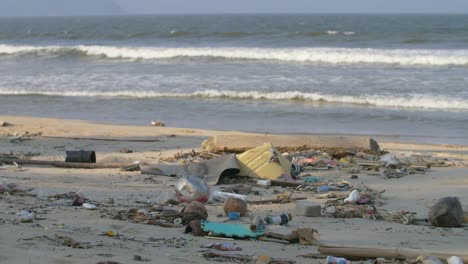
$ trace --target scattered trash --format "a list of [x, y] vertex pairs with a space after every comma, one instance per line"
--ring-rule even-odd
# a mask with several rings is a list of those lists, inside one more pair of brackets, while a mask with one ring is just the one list
[[313, 176], [308, 176], [304, 178], [304, 182], [307, 183], [317, 183], [323, 180], [319, 177]]
[[235, 246], [233, 243], [225, 242], [216, 242], [206, 247], [208, 248], [212, 248], [223, 251], [242, 251], [242, 248], [240, 247]]
[[208, 234], [208, 232], [203, 231], [202, 227], [201, 226], [201, 220], [194, 220], [190, 222], [189, 222], [185, 230], [185, 233], [191, 233], [195, 236], [204, 236]]
[[344, 199], [344, 202], [352, 203], [356, 203], [360, 198], [360, 196], [359, 191], [355, 190], [353, 190], [348, 197], [349, 198]]
[[342, 187], [334, 186], [325, 185], [323, 186], [318, 186], [316, 190], [319, 192], [324, 193], [332, 191], [348, 191], [349, 189], [349, 187], [347, 186]]
[[348, 260], [344, 258], [341, 258], [332, 256], [328, 256], [326, 260], [326, 264], [351, 264], [351, 261]]
[[264, 186], [268, 187], [272, 185], [271, 180], [257, 180], [257, 185]]
[[187, 206], [182, 209], [181, 213], [183, 214], [182, 218], [182, 222], [186, 224], [194, 220], [206, 220], [208, 217], [208, 215], [206, 207], [200, 202], [196, 201], [191, 201]]
[[207, 184], [202, 179], [197, 176], [185, 176], [178, 180], [176, 188], [176, 193], [177, 199], [181, 202], [185, 202], [198, 201], [203, 203], [208, 201], [210, 196], [210, 190]]
[[132, 153], [135, 151], [125, 148], [123, 148], [118, 151], [121, 153], [128, 153], [126, 154], [131, 153]]
[[447, 260], [448, 264], [464, 264], [463, 260], [459, 257], [457, 256], [451, 256], [453, 257], [447, 258]]
[[[230, 197], [229, 197], [225, 200], [224, 204], [223, 209], [224, 207], [224, 212], [228, 215], [235, 212], [239, 214], [242, 217], [246, 215], [247, 211], [247, 204], [244, 200], [236, 198]], [[237, 219], [232, 219], [234, 220], [238, 220], [238, 216]]]
[[16, 213], [17, 218], [16, 218], [18, 222], [23, 223], [30, 223], [34, 221], [35, 216], [34, 212], [31, 212], [26, 210], [22, 210]]
[[89, 210], [96, 210], [97, 208], [97, 206], [93, 204], [89, 203], [84, 203], [83, 202], [82, 207]]
[[154, 126], [160, 127], [164, 127], [166, 126], [165, 123], [164, 123], [160, 121], [151, 121], [151, 125]]
[[259, 236], [263, 235], [263, 228], [259, 227], [256, 231], [252, 231], [249, 224], [244, 224], [222, 223], [210, 222], [202, 219], [201, 224], [203, 231], [208, 232], [212, 235], [217, 236], [233, 237], [242, 238], [255, 238]]
[[259, 216], [254, 216], [256, 217], [251, 218], [250, 223], [250, 228], [252, 232], [255, 232], [260, 229], [263, 229], [266, 224], [263, 219]]
[[81, 206], [85, 203], [85, 199], [79, 195], [77, 193], [72, 203], [72, 206]]
[[240, 213], [238, 212], [229, 212], [228, 215], [228, 219], [231, 220], [238, 221], [240, 217]]
[[251, 149], [241, 154], [237, 155], [237, 158], [239, 163], [240, 169], [239, 175], [243, 176], [247, 176], [256, 178], [267, 179], [276, 179], [284, 174], [290, 177], [291, 171], [291, 162], [286, 159], [283, 155], [270, 144], [264, 144], [264, 145]]
[[246, 201], [248, 196], [244, 195], [232, 193], [230, 193], [219, 191], [213, 191], [212, 197], [213, 195], [213, 200], [223, 202], [227, 199], [230, 198], [234, 198]]
[[438, 258], [434, 256], [421, 256], [417, 258], [417, 261], [424, 264], [443, 264], [443, 262]]
[[289, 214], [284, 213], [278, 216], [268, 216], [264, 218], [264, 220], [266, 224], [281, 225], [286, 225], [292, 220], [292, 216]]
[[79, 150], [77, 151], [66, 151], [66, 157], [65, 162], [88, 163], [96, 163], [96, 156], [95, 151], [91, 151]]

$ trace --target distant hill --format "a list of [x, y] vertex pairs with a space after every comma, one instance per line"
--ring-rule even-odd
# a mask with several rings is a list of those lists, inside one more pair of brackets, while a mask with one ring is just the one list
[[126, 13], [112, 0], [0, 0], [0, 16], [69, 16], [92, 15], [118, 15]]

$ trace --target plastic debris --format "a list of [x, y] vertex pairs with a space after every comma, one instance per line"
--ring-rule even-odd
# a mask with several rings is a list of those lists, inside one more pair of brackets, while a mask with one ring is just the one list
[[447, 260], [448, 264], [464, 264], [463, 260], [459, 257], [457, 256], [451, 256], [453, 257], [447, 258]]
[[304, 178], [304, 182], [307, 183], [316, 183], [321, 181], [323, 180], [319, 177], [313, 176], [308, 176]]
[[228, 215], [229, 220], [235, 220], [235, 221], [239, 220], [240, 214], [239, 212], [229, 212]]
[[233, 244], [234, 243], [224, 242], [216, 242], [207, 247], [210, 248], [214, 248], [223, 251], [240, 251], [243, 249], [240, 247], [238, 247]]
[[181, 202], [185, 202], [198, 201], [203, 203], [208, 201], [210, 196], [210, 190], [208, 185], [202, 179], [197, 176], [186, 176], [179, 179], [176, 188], [176, 193], [177, 199]]
[[267, 186], [267, 187], [272, 185], [271, 180], [258, 180], [257, 183], [257, 185], [263, 186]]
[[202, 219], [201, 224], [202, 230], [211, 234], [215, 236], [224, 236], [229, 237], [246, 238], [250, 237], [251, 238], [255, 238], [259, 236], [263, 235], [263, 227], [259, 227], [254, 231], [251, 230], [250, 224], [225, 223], [210, 222]]
[[240, 199], [246, 201], [248, 196], [239, 194], [225, 192], [219, 191], [213, 191], [212, 198], [213, 196], [213, 200], [224, 202], [227, 198], [235, 198]]
[[417, 258], [417, 261], [424, 264], [443, 264], [443, 262], [438, 258], [434, 256], [421, 256]]
[[351, 264], [351, 261], [348, 260], [344, 258], [341, 258], [332, 256], [328, 256], [326, 260], [326, 263], [329, 264]]
[[264, 220], [266, 224], [281, 225], [286, 225], [292, 220], [292, 216], [289, 214], [284, 213], [278, 216], [267, 216]]
[[360, 195], [358, 191], [357, 190], [353, 190], [348, 197], [349, 198], [344, 199], [344, 202], [352, 203], [356, 203], [360, 198]]
[[457, 256], [452, 256], [449, 258], [447, 258], [447, 263], [450, 264], [463, 264], [463, 260], [459, 257]]
[[33, 221], [35, 216], [34, 213], [27, 210], [22, 210], [16, 213], [17, 219], [19, 222], [24, 223], [29, 223]]
[[89, 203], [84, 203], [83, 202], [82, 207], [89, 210], [96, 210], [97, 208], [97, 206], [93, 204]]

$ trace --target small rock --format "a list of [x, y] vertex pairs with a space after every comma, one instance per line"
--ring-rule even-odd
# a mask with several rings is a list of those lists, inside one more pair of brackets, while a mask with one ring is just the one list
[[453, 197], [444, 197], [439, 199], [436, 204], [432, 206], [429, 212], [429, 221], [433, 226], [440, 227], [459, 227], [463, 225], [464, 216], [463, 211], [461, 204], [458, 199], [459, 198]]

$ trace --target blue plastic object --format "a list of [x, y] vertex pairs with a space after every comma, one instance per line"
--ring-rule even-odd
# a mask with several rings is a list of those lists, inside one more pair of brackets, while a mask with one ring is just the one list
[[229, 212], [228, 215], [229, 220], [239, 220], [240, 216], [240, 213], [238, 212]]
[[210, 232], [214, 235], [229, 237], [246, 238], [255, 238], [264, 234], [263, 227], [259, 227], [254, 233], [250, 228], [250, 224], [226, 223], [210, 222], [202, 219], [201, 224], [202, 230], [206, 232]]
[[316, 183], [321, 181], [322, 179], [318, 177], [314, 176], [308, 176], [304, 178], [304, 182], [307, 183]]

